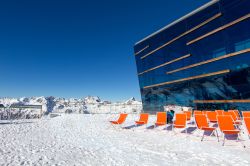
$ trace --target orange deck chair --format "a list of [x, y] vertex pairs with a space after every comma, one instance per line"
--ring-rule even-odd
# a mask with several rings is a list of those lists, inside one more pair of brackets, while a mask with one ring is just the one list
[[167, 123], [167, 113], [165, 112], [157, 112], [157, 119], [155, 124], [154, 127], [159, 126], [166, 125]]
[[219, 139], [217, 131], [215, 127], [210, 127], [208, 123], [206, 115], [202, 114], [202, 115], [197, 114], [199, 115], [195, 115], [195, 121], [198, 129], [199, 129], [204, 131], [201, 141], [203, 141], [205, 135], [205, 131], [210, 131], [212, 132], [210, 136], [213, 134], [217, 137], [219, 143]]
[[239, 136], [240, 130], [235, 129], [235, 128], [232, 117], [229, 115], [219, 115], [217, 116], [219, 128], [220, 130], [223, 134], [223, 145], [222, 143], [223, 147], [225, 143], [225, 135], [237, 135], [237, 140], [239, 140]]
[[190, 121], [191, 120], [192, 112], [190, 111], [184, 111], [184, 112], [187, 116], [187, 121]]
[[141, 112], [140, 117], [138, 121], [135, 121], [136, 125], [143, 125], [148, 123], [149, 114], [147, 113], [142, 113]]
[[193, 115], [195, 116], [197, 114], [202, 114], [202, 111], [196, 110], [194, 110]]
[[175, 116], [175, 120], [172, 126], [172, 130], [175, 128], [181, 128], [185, 129], [185, 130], [187, 134], [187, 115], [184, 113], [176, 113]]
[[239, 112], [239, 110], [228, 110], [228, 112], [234, 112], [237, 118], [237, 120], [242, 120], [241, 116]]
[[125, 121], [127, 117], [128, 114], [124, 113], [121, 113], [118, 119], [119, 120], [114, 121], [110, 121], [111, 125], [114, 127], [113, 125], [117, 125], [121, 126]]
[[232, 119], [233, 119], [233, 123], [236, 125], [241, 125], [242, 124], [240, 120], [238, 120], [238, 118], [235, 112], [233, 111], [227, 111], [229, 112], [224, 112], [224, 115], [231, 115]]
[[224, 110], [215, 110], [216, 114], [217, 112], [217, 117], [219, 115], [223, 115], [224, 114]]
[[204, 110], [203, 109], [202, 114], [206, 115], [206, 113], [210, 110]]
[[250, 111], [242, 111], [243, 118], [250, 117]]
[[246, 128], [248, 132], [249, 140], [250, 138], [250, 117], [244, 117], [244, 121]]
[[207, 111], [206, 114], [209, 121], [209, 122], [213, 123], [217, 123], [217, 113], [213, 111]]

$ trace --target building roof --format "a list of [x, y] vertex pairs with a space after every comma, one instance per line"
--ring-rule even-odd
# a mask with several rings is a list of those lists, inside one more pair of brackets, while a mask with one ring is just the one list
[[23, 105], [13, 104], [9, 107], [12, 108], [26, 108], [26, 109], [30, 108], [37, 109], [41, 109], [42, 107], [42, 105]]
[[167, 25], [159, 30], [153, 33], [139, 41], [134, 44], [136, 45], [148, 39], [161, 32], [172, 26], [193, 15], [199, 12], [200, 11], [201, 11], [210, 6], [218, 2], [220, 0], [213, 0], [209, 2], [200, 7], [186, 15]]

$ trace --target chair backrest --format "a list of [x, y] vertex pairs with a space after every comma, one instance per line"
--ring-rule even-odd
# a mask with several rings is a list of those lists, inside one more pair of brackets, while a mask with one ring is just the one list
[[209, 127], [207, 120], [207, 119], [206, 115], [202, 114], [198, 114], [196, 115], [195, 116], [195, 121], [198, 128], [201, 129], [203, 127]]
[[157, 123], [166, 123], [167, 121], [167, 116], [166, 112], [157, 112]]
[[224, 110], [215, 110], [216, 114], [217, 112], [217, 117], [219, 115], [223, 115], [224, 114]]
[[242, 111], [242, 114], [244, 118], [246, 117], [250, 117], [250, 111]]
[[187, 119], [188, 121], [191, 120], [192, 112], [190, 111], [185, 111], [183, 112], [187, 115]]
[[[237, 121], [238, 118], [235, 112], [231, 110], [227, 110], [229, 111], [227, 113], [232, 116], [233, 120], [236, 121]], [[226, 115], [225, 113], [224, 115]]]
[[139, 122], [140, 120], [140, 122], [144, 122], [147, 123], [148, 122], [149, 114], [147, 113], [141, 113], [140, 116]]
[[118, 124], [120, 124], [124, 123], [126, 119], [128, 114], [124, 113], [121, 113], [118, 120], [117, 119]]
[[203, 114], [207, 115], [205, 114], [210, 110], [203, 110], [202, 113]]
[[248, 130], [248, 135], [250, 135], [250, 117], [244, 117], [244, 121], [246, 126], [247, 132]]
[[232, 116], [230, 112], [225, 111], [224, 113], [223, 111], [223, 115], [225, 115]]
[[210, 121], [217, 122], [217, 113], [213, 111], [208, 111], [206, 112], [208, 120]]
[[241, 117], [240, 114], [238, 110], [228, 110], [228, 112], [234, 112], [238, 120], [242, 118]]
[[196, 110], [194, 110], [193, 115], [202, 114], [202, 111]]
[[187, 119], [187, 115], [184, 113], [176, 113], [175, 116], [175, 120], [174, 124], [177, 125], [182, 125], [186, 126]]
[[233, 125], [233, 120], [231, 115], [218, 115], [217, 118], [219, 127], [221, 131], [228, 130], [235, 130], [234, 123]]

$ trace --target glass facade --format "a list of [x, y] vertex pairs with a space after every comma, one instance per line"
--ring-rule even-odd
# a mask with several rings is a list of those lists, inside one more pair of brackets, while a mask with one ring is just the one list
[[155, 112], [163, 110], [163, 106], [168, 105], [190, 106], [196, 109], [229, 109], [250, 110], [250, 0], [221, 0], [211, 3], [202, 9], [155, 34], [141, 41], [134, 46], [135, 56], [143, 106], [145, 112]]

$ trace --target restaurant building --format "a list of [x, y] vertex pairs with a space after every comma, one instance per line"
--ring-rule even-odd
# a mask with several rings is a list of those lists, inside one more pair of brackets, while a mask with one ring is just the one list
[[186, 106], [198, 109], [229, 109], [250, 110], [250, 0], [213, 0], [170, 24], [136, 43], [134, 49], [140, 88], [144, 112], [155, 112], [163, 110], [163, 106], [170, 105]]

